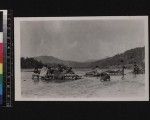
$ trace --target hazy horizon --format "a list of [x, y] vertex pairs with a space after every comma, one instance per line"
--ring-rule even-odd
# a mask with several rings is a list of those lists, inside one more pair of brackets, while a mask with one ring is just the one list
[[80, 62], [90, 60], [97, 60], [102, 59], [107, 57], [111, 57], [117, 54], [125, 52], [127, 50], [132, 49], [138, 47], [145, 47], [144, 43], [145, 37], [144, 39], [145, 31], [144, 24], [143, 20], [87, 20], [83, 21], [75, 20], [69, 20], [65, 21], [61, 20], [56, 20], [52, 21], [22, 21], [20, 25], [21, 35], [21, 57], [25, 57], [48, 56], [52, 56], [62, 60], [76, 61]]
[[[111, 56], [107, 56], [103, 58], [97, 59], [88, 59], [84, 61], [78, 61], [72, 60], [62, 59], [58, 57], [52, 56], [51, 57], [54, 57], [58, 59], [67, 61], [78, 62], [90, 62], [91, 60], [91, 62], [104, 59], [115, 56], [115, 55], [120, 54], [121, 54], [127, 51], [126, 49], [126, 51], [119, 53], [117, 53]], [[24, 56], [24, 58], [29, 58], [38, 57], [45, 56], [49, 57], [51, 56], [49, 55], [41, 55], [39, 56]], [[128, 50], [134, 49], [135, 48], [132, 48]], [[135, 47], [138, 48], [140, 47]], [[144, 45], [143, 47], [145, 47]]]

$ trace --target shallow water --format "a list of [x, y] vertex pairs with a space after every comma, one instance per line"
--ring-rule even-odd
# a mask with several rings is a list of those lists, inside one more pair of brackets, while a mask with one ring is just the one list
[[83, 76], [88, 70], [84, 69], [84, 70], [77, 69], [76, 68], [75, 73], [84, 77], [81, 78], [83, 79], [75, 80], [65, 80], [67, 81], [53, 80], [46, 81], [38, 80], [32, 80], [32, 72], [28, 72], [22, 71], [21, 76], [21, 92], [23, 97], [34, 97], [41, 98], [45, 97], [54, 98], [66, 98], [70, 97], [77, 98], [91, 98], [96, 97], [100, 98], [107, 97], [114, 97], [112, 98], [119, 97], [133, 97], [131, 98], [138, 97], [143, 97], [145, 92], [144, 74], [138, 75], [136, 77], [131, 74], [129, 70], [125, 70], [126, 74], [123, 80], [120, 78], [123, 76], [111, 76], [111, 81], [109, 82], [101, 82], [99, 78], [91, 77], [85, 77]]

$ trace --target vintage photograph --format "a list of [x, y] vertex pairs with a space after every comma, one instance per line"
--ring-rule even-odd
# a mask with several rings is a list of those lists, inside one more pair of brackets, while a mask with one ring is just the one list
[[149, 101], [149, 67], [148, 58], [148, 16], [108, 16], [104, 17], [100, 16], [98, 17], [16, 17], [14, 21], [15, 61], [15, 100], [18, 101]]

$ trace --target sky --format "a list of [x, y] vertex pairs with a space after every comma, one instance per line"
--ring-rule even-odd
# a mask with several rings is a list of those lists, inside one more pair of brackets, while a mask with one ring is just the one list
[[138, 47], [144, 47], [144, 37], [145, 33], [144, 29], [144, 24], [143, 20], [135, 20], [129, 20], [62, 20], [40, 21], [21, 21], [20, 26], [21, 51], [21, 56], [24, 57], [48, 56], [53, 56], [63, 60], [80, 61], [97, 60], [112, 56], [130, 49]]

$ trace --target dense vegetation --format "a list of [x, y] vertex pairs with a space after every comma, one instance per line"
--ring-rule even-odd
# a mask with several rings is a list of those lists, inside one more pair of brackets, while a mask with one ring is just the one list
[[104, 59], [91, 63], [91, 66], [96, 66], [96, 65], [102, 68], [117, 67], [121, 67], [119, 66], [124, 65], [129, 68], [133, 66], [131, 65], [133, 65], [135, 61], [140, 67], [144, 68], [145, 67], [144, 65], [145, 61], [144, 63], [145, 55], [145, 51], [144, 49], [146, 48], [142, 47], [138, 47], [140, 48], [136, 48], [134, 49], [128, 50], [125, 52], [124, 53], [115, 55], [115, 56]]
[[22, 57], [21, 60], [21, 68], [33, 68], [37, 67], [41, 68], [43, 65], [43, 63], [34, 59], [35, 58], [27, 58], [29, 57], [26, 58]]

